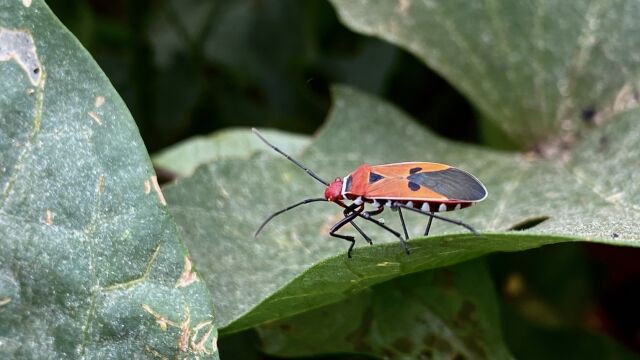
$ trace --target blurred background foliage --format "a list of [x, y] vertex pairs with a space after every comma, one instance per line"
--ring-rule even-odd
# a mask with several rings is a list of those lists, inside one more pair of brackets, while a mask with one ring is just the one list
[[[486, 122], [456, 90], [412, 55], [400, 48], [380, 40], [353, 33], [340, 23], [332, 6], [326, 0], [218, 0], [98, 0], [80, 1], [48, 0], [48, 5], [98, 62], [128, 106], [136, 121], [150, 154], [186, 138], [233, 126], [273, 127], [294, 132], [310, 134], [321, 126], [331, 105], [329, 87], [335, 83], [346, 84], [386, 99], [403, 109], [425, 126], [448, 138], [508, 150], [517, 148], [500, 131]], [[598, 245], [562, 244], [516, 254], [496, 254], [489, 257], [493, 277], [501, 298], [504, 335], [514, 354], [520, 358], [547, 358], [543, 348], [531, 353], [518, 342], [522, 337], [531, 336], [547, 339], [550, 347], [561, 349], [575, 334], [567, 331], [606, 333], [636, 350], [640, 350], [640, 317], [635, 308], [640, 300], [640, 266], [634, 265], [639, 249], [627, 248], [621, 249]], [[221, 340], [221, 355], [244, 352], [243, 358], [263, 358], [245, 345], [259, 342], [255, 334], [240, 333]], [[555, 352], [555, 357], [562, 358], [562, 352]], [[588, 353], [589, 345], [580, 347]]]
[[106, 0], [76, 1], [50, 0], [47, 4], [90, 52], [108, 76], [127, 104], [135, 119], [150, 153], [195, 134], [207, 134], [215, 130], [231, 126], [273, 127], [301, 133], [313, 133], [322, 123], [330, 107], [329, 86], [334, 83], [348, 84], [389, 100], [435, 131], [447, 137], [470, 142], [482, 142], [476, 115], [466, 100], [447, 83], [404, 50], [383, 41], [353, 33], [340, 23], [332, 6], [325, 0], [243, 0], [239, 1], [167, 0], [160, 1]]

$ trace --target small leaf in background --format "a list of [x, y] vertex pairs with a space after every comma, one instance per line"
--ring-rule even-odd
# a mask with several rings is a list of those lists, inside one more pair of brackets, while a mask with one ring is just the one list
[[500, 0], [488, 2], [450, 1], [403, 1], [332, 0], [343, 23], [358, 32], [379, 37], [407, 49], [447, 79], [484, 113], [487, 119], [493, 121], [523, 148], [529, 148], [551, 138], [573, 143], [581, 130], [612, 119], [619, 111], [638, 106], [637, 94], [640, 69], [640, 39], [637, 35], [640, 29], [636, 16], [640, 11], [640, 4], [632, 0], [619, 0], [600, 2], [586, 1], [520, 1]]
[[[354, 292], [401, 275], [456, 263], [494, 251], [517, 251], [556, 242], [583, 240], [634, 246], [640, 241], [637, 210], [619, 205], [626, 197], [611, 200], [597, 188], [607, 183], [611, 192], [623, 185], [623, 177], [616, 175], [610, 179], [588, 175], [593, 163], [608, 159], [611, 173], [633, 175], [627, 164], [637, 162], [640, 155], [638, 131], [634, 131], [636, 111], [627, 112], [602, 129], [612, 145], [607, 150], [626, 145], [628, 151], [607, 153], [596, 145], [601, 134], [595, 132], [581, 143], [574, 158], [568, 163], [531, 159], [443, 140], [415, 124], [402, 113], [382, 101], [345, 87], [338, 87], [335, 92], [334, 107], [327, 124], [299, 159], [327, 179], [345, 175], [364, 162], [375, 164], [408, 161], [435, 161], [447, 163], [469, 171], [482, 180], [489, 189], [489, 198], [481, 204], [450, 216], [463, 220], [485, 233], [480, 237], [475, 237], [459, 228], [440, 222], [434, 227], [434, 236], [410, 240], [411, 257], [402, 253], [396, 239], [368, 224], [362, 224], [376, 242], [375, 246], [357, 246], [352, 260], [345, 259], [347, 244], [327, 236], [329, 227], [341, 217], [341, 211], [326, 204], [309, 205], [276, 218], [256, 240], [252, 234], [268, 214], [300, 199], [320, 196], [324, 189], [284, 158], [220, 161], [201, 167], [193, 175], [165, 188], [173, 213], [196, 260], [213, 292], [220, 327], [226, 332], [236, 331], [344, 299]], [[424, 230], [425, 217], [407, 215], [411, 233], [415, 235]], [[509, 231], [538, 219], [548, 219], [527, 231]], [[395, 214], [391, 212], [383, 214], [389, 226], [400, 229]], [[635, 185], [624, 188], [629, 199], [634, 199], [640, 191]], [[224, 254], [212, 258], [211, 253]]]
[[[240, 129], [230, 129], [222, 130], [207, 136], [194, 137], [170, 147], [153, 156], [154, 165], [164, 170], [172, 172], [181, 177], [188, 176], [192, 174], [198, 166], [217, 160], [231, 158], [248, 158], [257, 152], [271, 151], [249, 131], [245, 128]], [[290, 154], [295, 154], [310, 142], [307, 136], [300, 135], [274, 130], [263, 130], [264, 135], [273, 141], [278, 143], [282, 150]]]
[[615, 329], [606, 329], [611, 324], [598, 313], [594, 288], [598, 286], [597, 280], [601, 275], [589, 267], [591, 259], [587, 257], [583, 244], [572, 243], [554, 245], [520, 253], [493, 254], [490, 258], [491, 269], [501, 292], [502, 326], [508, 346], [518, 359], [632, 359], [637, 357], [612, 340], [605, 337], [602, 331], [607, 330], [615, 332]]
[[[385, 82], [393, 67], [400, 50], [381, 40], [360, 36], [349, 31], [339, 22], [331, 5], [323, 0], [267, 0], [258, 2], [251, 0], [221, 0], [214, 3], [206, 0], [169, 0], [143, 9], [152, 11], [146, 35], [151, 54], [146, 60], [156, 78], [153, 83], [133, 83], [143, 89], [137, 96], [147, 103], [134, 103], [141, 113], [140, 120], [149, 122], [140, 125], [149, 147], [155, 150], [158, 144], [174, 142], [191, 133], [207, 133], [215, 129], [234, 126], [258, 126], [285, 127], [293, 131], [310, 133], [320, 126], [329, 106], [328, 88], [333, 78], [363, 88], [377, 95], [385, 90]], [[123, 84], [122, 92], [129, 88]]]
[[126, 107], [107, 79], [87, 53], [53, 15], [42, 0], [3, 2], [0, 6], [0, 190], [0, 358], [212, 358], [217, 358], [217, 333], [212, 312], [211, 297], [195, 268], [171, 218], [137, 129]]
[[334, 353], [363, 353], [379, 358], [397, 359], [420, 358], [511, 359], [510, 355], [503, 341], [499, 329], [499, 311], [491, 279], [482, 261], [474, 261], [399, 278], [376, 286], [344, 301], [289, 318], [266, 324], [258, 328], [264, 351], [269, 354], [284, 357], [298, 357]]
[[638, 359], [638, 356], [602, 334], [592, 331], [585, 330], [577, 327], [558, 327], [550, 328], [531, 323], [507, 306], [502, 306], [503, 327], [506, 341], [509, 347], [517, 359], [531, 360], [544, 359], [554, 360], [575, 359], [606, 359], [611, 360]]

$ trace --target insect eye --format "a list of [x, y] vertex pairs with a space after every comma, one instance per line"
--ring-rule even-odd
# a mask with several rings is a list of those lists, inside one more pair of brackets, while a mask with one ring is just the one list
[[334, 179], [334, 182], [341, 181], [341, 179], [342, 178], [338, 177]]

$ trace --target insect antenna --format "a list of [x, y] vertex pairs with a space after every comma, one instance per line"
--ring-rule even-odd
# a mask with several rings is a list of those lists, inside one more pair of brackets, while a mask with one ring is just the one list
[[302, 169], [308, 174], [318, 181], [326, 186], [329, 186], [329, 183], [321, 178], [308, 168], [303, 165], [299, 162], [269, 142], [264, 137], [256, 128], [252, 128], [252, 132], [257, 136], [265, 143], [274, 150], [282, 155]]
[[254, 235], [256, 238], [261, 231], [272, 219], [281, 214], [285, 212], [301, 205], [313, 202], [326, 201], [324, 202], [329, 201], [324, 198], [310, 198], [289, 206], [270, 215], [260, 226], [257, 230]]

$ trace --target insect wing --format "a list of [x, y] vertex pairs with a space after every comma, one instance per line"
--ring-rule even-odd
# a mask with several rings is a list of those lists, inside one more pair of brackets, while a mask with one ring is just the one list
[[414, 162], [408, 163], [393, 164], [370, 167], [369, 183], [366, 196], [370, 198], [411, 199], [442, 201], [453, 201], [474, 202], [483, 200], [487, 194], [485, 187], [474, 177], [465, 171], [443, 164]]

